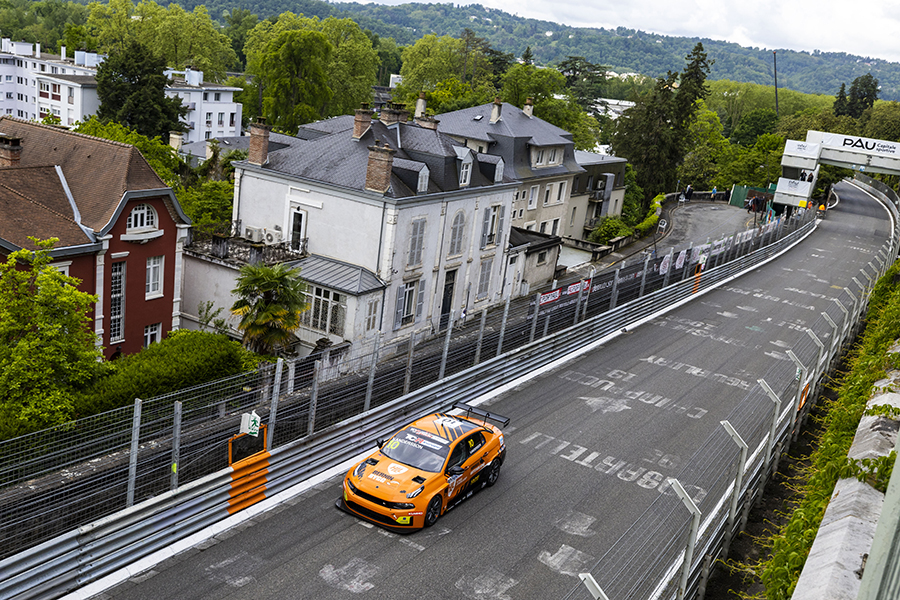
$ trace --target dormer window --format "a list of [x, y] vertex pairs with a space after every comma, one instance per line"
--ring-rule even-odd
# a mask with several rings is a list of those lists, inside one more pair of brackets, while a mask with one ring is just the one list
[[423, 166], [422, 170], [419, 172], [417, 188], [417, 193], [425, 193], [428, 191], [429, 173], [429, 169]]
[[496, 165], [494, 176], [494, 183], [501, 183], [503, 179], [504, 167], [504, 163], [502, 159], [499, 159]]
[[163, 235], [165, 231], [158, 229], [158, 216], [156, 211], [152, 206], [142, 203], [135, 206], [128, 215], [126, 222], [126, 233], [121, 236], [122, 241], [138, 242], [143, 243]]
[[562, 162], [563, 154], [563, 149], [559, 147], [551, 147], [549, 148], [534, 148], [532, 151], [532, 166], [535, 168], [540, 167], [557, 165]]
[[146, 204], [138, 204], [131, 212], [128, 217], [126, 224], [126, 229], [131, 230], [138, 229], [142, 230], [147, 229], [156, 229], [156, 211], [150, 206]]
[[471, 170], [472, 162], [470, 157], [468, 160], [464, 160], [461, 165], [460, 170], [459, 183], [460, 187], [463, 187], [469, 185], [471, 176]]

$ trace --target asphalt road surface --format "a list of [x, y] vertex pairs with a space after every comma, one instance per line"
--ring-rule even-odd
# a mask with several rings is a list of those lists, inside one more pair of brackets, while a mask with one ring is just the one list
[[[397, 536], [338, 511], [333, 503], [341, 492], [337, 476], [247, 527], [221, 536], [203, 549], [186, 552], [159, 569], [107, 592], [102, 596], [123, 600], [189, 598], [201, 600], [485, 598], [528, 600], [562, 598], [578, 585], [577, 572], [586, 570], [640, 518], [660, 492], [640, 483], [649, 466], [665, 476], [676, 473], [754, 384], [779, 358], [778, 350], [791, 345], [875, 255], [890, 233], [888, 214], [878, 203], [847, 185], [840, 186], [842, 203], [830, 212], [814, 234], [777, 260], [633, 331], [490, 404], [494, 411], [512, 418], [507, 438], [509, 453], [499, 481], [442, 517], [434, 527], [408, 536]], [[643, 392], [671, 399], [666, 408], [638, 400]], [[595, 467], [605, 461], [621, 465], [614, 477]], [[614, 380], [614, 386], [601, 389], [589, 385], [596, 380]], [[671, 368], [675, 362], [696, 368]]]

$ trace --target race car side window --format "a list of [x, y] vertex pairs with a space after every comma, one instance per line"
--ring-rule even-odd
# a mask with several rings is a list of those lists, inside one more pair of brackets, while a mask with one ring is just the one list
[[461, 466], [467, 457], [466, 447], [467, 445], [465, 439], [455, 446], [450, 456], [447, 467], [457, 466]]
[[464, 443], [466, 447], [468, 456], [471, 456], [485, 445], [485, 440], [484, 435], [480, 432], [475, 432], [466, 439]]

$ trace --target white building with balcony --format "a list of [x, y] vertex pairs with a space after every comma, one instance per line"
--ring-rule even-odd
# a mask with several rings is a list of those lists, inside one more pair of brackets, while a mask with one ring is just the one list
[[188, 113], [182, 120], [186, 127], [184, 135], [184, 143], [191, 143], [212, 138], [229, 137], [241, 135], [242, 105], [234, 99], [234, 94], [243, 91], [238, 87], [232, 87], [203, 81], [203, 72], [187, 68], [183, 71], [166, 70], [166, 74], [174, 81], [166, 89], [166, 95], [170, 97], [178, 96], [188, 108]]

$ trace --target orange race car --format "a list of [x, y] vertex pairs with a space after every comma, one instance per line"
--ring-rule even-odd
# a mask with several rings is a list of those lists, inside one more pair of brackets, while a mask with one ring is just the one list
[[407, 532], [433, 525], [439, 516], [481, 488], [493, 485], [497, 480], [506, 452], [502, 431], [488, 420], [505, 427], [509, 422], [508, 418], [459, 402], [452, 407], [464, 411], [466, 415], [432, 414], [417, 420], [399, 431], [387, 441], [377, 440], [379, 449], [349, 470], [343, 481], [343, 494], [336, 505], [345, 511], [394, 531]]

